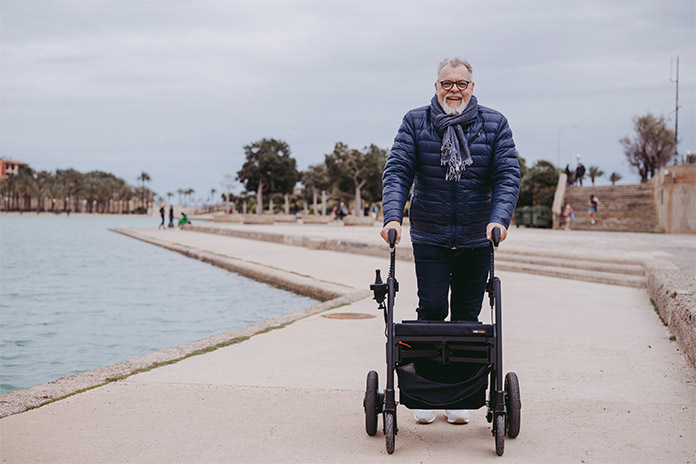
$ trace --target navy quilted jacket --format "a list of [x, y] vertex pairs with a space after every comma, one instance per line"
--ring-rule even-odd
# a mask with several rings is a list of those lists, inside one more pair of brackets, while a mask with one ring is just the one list
[[440, 165], [442, 137], [437, 131], [431, 119], [429, 106], [413, 109], [405, 115], [388, 157], [383, 174], [383, 198], [384, 224], [394, 220], [402, 222], [404, 208], [410, 188], [413, 184], [409, 214], [412, 242], [454, 248], [482, 247], [487, 244], [485, 230], [488, 222], [498, 222], [508, 228], [518, 196], [520, 183], [520, 172], [512, 133], [504, 116], [495, 110], [479, 105], [478, 116], [475, 122], [463, 127], [464, 133], [468, 141], [473, 164], [466, 168], [459, 181], [445, 181], [446, 167]]

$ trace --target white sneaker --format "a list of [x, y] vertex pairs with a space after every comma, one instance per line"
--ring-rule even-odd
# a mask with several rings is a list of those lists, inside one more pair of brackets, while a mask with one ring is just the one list
[[452, 424], [466, 424], [470, 422], [470, 413], [466, 410], [446, 410], [445, 412], [448, 422]]
[[436, 416], [436, 410], [423, 410], [419, 409], [414, 411], [414, 417], [417, 422], [421, 424], [427, 424], [431, 423], [435, 420]]

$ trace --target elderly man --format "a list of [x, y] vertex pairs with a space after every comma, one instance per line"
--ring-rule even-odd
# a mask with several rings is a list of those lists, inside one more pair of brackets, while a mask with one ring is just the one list
[[[384, 227], [380, 234], [387, 241], [388, 229], [397, 229], [397, 244], [400, 240], [404, 208], [411, 186], [413, 190], [409, 207], [410, 232], [416, 269], [419, 303], [417, 310], [419, 320], [445, 320], [449, 310], [452, 321], [478, 321], [490, 266], [490, 249], [488, 244], [493, 227], [501, 228], [501, 241], [505, 239], [519, 192], [520, 174], [515, 145], [506, 118], [495, 110], [479, 105], [473, 93], [472, 67], [466, 60], [451, 57], [439, 64], [434, 95], [429, 105], [411, 110], [404, 117], [387, 160], [383, 174], [383, 197]], [[466, 423], [470, 420], [468, 410], [445, 411], [450, 423]], [[430, 423], [436, 418], [435, 411], [416, 410], [415, 417], [420, 423]]]

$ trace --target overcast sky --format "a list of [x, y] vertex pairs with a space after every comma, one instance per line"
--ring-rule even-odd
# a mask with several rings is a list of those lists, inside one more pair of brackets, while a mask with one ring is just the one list
[[85, 172], [96, 169], [112, 172], [133, 185], [142, 170], [152, 176], [151, 188], [161, 195], [190, 187], [206, 199], [212, 187], [220, 192], [224, 174], [236, 175], [244, 160], [243, 146], [267, 136], [287, 141], [300, 169], [321, 162], [339, 140], [357, 149], [372, 143], [389, 149], [405, 111], [430, 103], [437, 64], [445, 57], [458, 55], [472, 62], [478, 102], [506, 114], [519, 152], [531, 166], [539, 158], [574, 166], [577, 153], [586, 166], [597, 165], [608, 174], [615, 171], [625, 176], [621, 183], [637, 183], [640, 177], [630, 171], [618, 139], [633, 134], [633, 116], [650, 113], [667, 118], [669, 126], [674, 127], [675, 91], [676, 59], [679, 55], [679, 150], [696, 152], [696, 0], [564, 1], [330, 1], [95, 1], [0, 1], [1, 76], [0, 85], [0, 156], [26, 162], [39, 171], [72, 168]]

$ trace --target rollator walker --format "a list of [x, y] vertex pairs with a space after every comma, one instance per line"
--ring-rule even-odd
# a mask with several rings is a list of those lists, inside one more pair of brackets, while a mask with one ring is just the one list
[[[386, 389], [380, 393], [377, 371], [370, 371], [367, 376], [366, 390], [363, 402], [367, 435], [373, 436], [377, 433], [378, 416], [382, 414], [387, 453], [392, 454], [395, 448], [395, 438], [398, 432], [396, 395], [393, 372], [398, 374], [400, 403], [411, 409], [479, 409], [487, 405], [487, 420], [491, 425], [497, 455], [503, 455], [505, 435], [514, 439], [520, 432], [521, 404], [518, 378], [514, 372], [508, 372], [503, 379], [501, 283], [494, 273], [494, 252], [500, 242], [500, 229], [496, 227], [492, 232], [490, 277], [486, 288], [491, 308], [491, 324], [482, 324], [477, 322], [413, 321], [394, 322], [394, 303], [399, 284], [395, 277], [395, 251], [396, 229], [389, 230], [390, 266], [386, 282], [382, 281], [380, 270], [376, 270], [375, 284], [370, 285], [379, 308], [384, 311], [387, 367]], [[437, 379], [423, 377], [418, 369], [424, 366], [431, 372], [440, 372]]]

